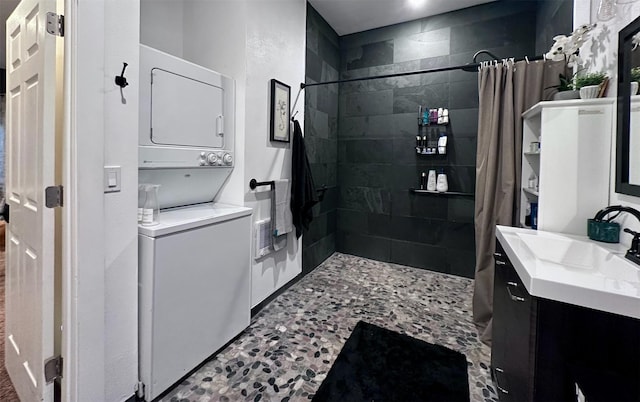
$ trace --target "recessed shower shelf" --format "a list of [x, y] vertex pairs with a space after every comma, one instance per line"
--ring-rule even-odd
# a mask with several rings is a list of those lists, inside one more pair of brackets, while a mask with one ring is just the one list
[[446, 195], [455, 196], [470, 196], [472, 197], [476, 194], [472, 193], [457, 192], [451, 191], [443, 192], [424, 190], [412, 188], [408, 189], [412, 193], [418, 194], [433, 195], [438, 195], [442, 196]]

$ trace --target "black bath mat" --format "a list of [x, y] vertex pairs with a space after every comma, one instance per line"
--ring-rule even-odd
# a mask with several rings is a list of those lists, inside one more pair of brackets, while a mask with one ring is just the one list
[[335, 401], [348, 402], [365, 401], [369, 402], [398, 401], [444, 401], [448, 402], [469, 401], [469, 390], [466, 358], [464, 354], [360, 321], [356, 326], [314, 397], [312, 401]]

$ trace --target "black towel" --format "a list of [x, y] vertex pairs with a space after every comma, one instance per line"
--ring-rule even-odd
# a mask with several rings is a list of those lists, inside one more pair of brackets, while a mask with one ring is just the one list
[[319, 202], [305, 149], [304, 140], [299, 122], [294, 119], [294, 127], [292, 153], [291, 209], [293, 220], [293, 224], [296, 229], [296, 237], [299, 238], [302, 234], [303, 228], [308, 229], [309, 225], [313, 218], [312, 207]]

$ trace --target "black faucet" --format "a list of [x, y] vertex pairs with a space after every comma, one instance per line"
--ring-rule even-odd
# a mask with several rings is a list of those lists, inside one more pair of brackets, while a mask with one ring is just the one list
[[[624, 232], [632, 234], [633, 237], [630, 249], [629, 249], [624, 257], [637, 264], [640, 265], [640, 232], [635, 232], [625, 227]], [[594, 218], [595, 221], [602, 221], [605, 216], [613, 212], [625, 212], [635, 216], [640, 223], [640, 211], [627, 206], [617, 205], [612, 206], [609, 206], [597, 212]]]

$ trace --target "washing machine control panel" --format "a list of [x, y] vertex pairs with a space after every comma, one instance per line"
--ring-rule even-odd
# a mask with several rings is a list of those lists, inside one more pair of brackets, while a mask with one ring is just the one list
[[214, 151], [208, 152], [202, 151], [204, 152], [200, 152], [199, 159], [199, 166], [232, 166], [233, 162], [233, 157], [230, 152], [222, 151]]
[[219, 167], [233, 167], [233, 152], [230, 150], [197, 149], [191, 148], [173, 148], [154, 146], [139, 146], [139, 168], [144, 169], [150, 169], [159, 168], [163, 169], [170, 168]]

